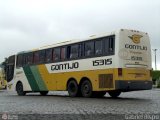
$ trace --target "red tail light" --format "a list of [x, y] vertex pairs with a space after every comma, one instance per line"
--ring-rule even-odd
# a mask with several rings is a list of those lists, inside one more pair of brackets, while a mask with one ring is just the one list
[[118, 68], [118, 76], [122, 76], [122, 68]]

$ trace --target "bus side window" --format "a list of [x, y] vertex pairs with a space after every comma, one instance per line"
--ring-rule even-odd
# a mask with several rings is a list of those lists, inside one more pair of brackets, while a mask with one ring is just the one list
[[74, 44], [76, 45], [72, 45], [71, 48], [70, 58], [73, 59], [78, 57], [78, 48], [79, 48], [78, 44]]
[[67, 46], [67, 59], [70, 59], [71, 53], [71, 46], [69, 46], [71, 45]]
[[52, 61], [52, 49], [47, 49], [46, 52], [46, 56], [45, 60], [47, 63]]
[[105, 52], [104, 50], [105, 54], [109, 55], [113, 55], [114, 54], [115, 46], [115, 41], [114, 36], [109, 36], [111, 37], [103, 38], [105, 39], [104, 46]]
[[61, 55], [60, 53], [61, 60], [65, 60], [66, 58], [66, 47], [62, 47], [61, 50]]
[[112, 55], [114, 54], [114, 48], [115, 50], [114, 46], [114, 43], [115, 41], [113, 36], [109, 38], [109, 54]]
[[54, 48], [53, 51], [53, 61], [59, 61], [60, 59], [60, 48]]
[[16, 66], [18, 67], [22, 67], [23, 65], [23, 54], [21, 54], [17, 56], [17, 61]]
[[102, 53], [102, 40], [99, 40], [95, 41], [95, 55], [101, 55]]
[[34, 64], [38, 64], [39, 62], [39, 51], [35, 51], [37, 52], [34, 52]]
[[94, 41], [88, 41], [90, 42], [86, 42], [85, 45], [85, 56], [93, 56], [94, 54]]
[[26, 54], [23, 54], [23, 61], [22, 59], [23, 66], [26, 65]]
[[81, 43], [79, 43], [78, 48], [78, 57], [82, 57], [83, 55], [83, 50], [84, 52], [83, 48], [83, 44]]
[[40, 52], [39, 50], [39, 63], [44, 63], [45, 61], [45, 50], [41, 50]]
[[33, 64], [33, 53], [29, 52], [31, 53], [27, 53], [26, 56], [26, 64], [31, 65], [29, 64]]

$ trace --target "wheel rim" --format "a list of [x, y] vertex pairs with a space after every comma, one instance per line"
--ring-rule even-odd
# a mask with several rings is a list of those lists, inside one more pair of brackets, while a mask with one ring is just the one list
[[84, 94], [88, 95], [90, 93], [90, 89], [88, 84], [85, 84], [83, 88], [83, 90]]
[[92, 95], [92, 86], [90, 82], [88, 81], [84, 81], [82, 84], [81, 88], [81, 92], [84, 98], [85, 97], [91, 97]]

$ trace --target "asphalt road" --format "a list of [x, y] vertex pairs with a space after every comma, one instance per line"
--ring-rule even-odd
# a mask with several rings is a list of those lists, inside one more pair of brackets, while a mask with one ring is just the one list
[[146, 119], [148, 114], [148, 118], [149, 120], [152, 116], [156, 119], [160, 119], [160, 89], [152, 89], [154, 90], [141, 91], [122, 93], [118, 99], [114, 99], [112, 98], [107, 94], [102, 98], [80, 98], [82, 97], [74, 98], [68, 97], [68, 93], [66, 92], [50, 92], [49, 95], [45, 96], [40, 96], [39, 93], [32, 93], [28, 94], [25, 96], [17, 96], [15, 92], [4, 91], [0, 90], [0, 119], [5, 118], [5, 115], [13, 119], [43, 119], [41, 118], [48, 119], [67, 119], [65, 120], [71, 119], [75, 120], [76, 119], [80, 120], [81, 119], [111, 119], [115, 120], [120, 119], [122, 120], [135, 118], [136, 119], [141, 118]]

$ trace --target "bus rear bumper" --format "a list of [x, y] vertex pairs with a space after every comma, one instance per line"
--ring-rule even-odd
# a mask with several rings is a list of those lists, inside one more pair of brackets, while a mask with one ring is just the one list
[[142, 81], [128, 80], [129, 81], [123, 80], [117, 80], [115, 83], [115, 89], [118, 90], [126, 92], [129, 91], [144, 90], [148, 90], [152, 89], [152, 81]]

